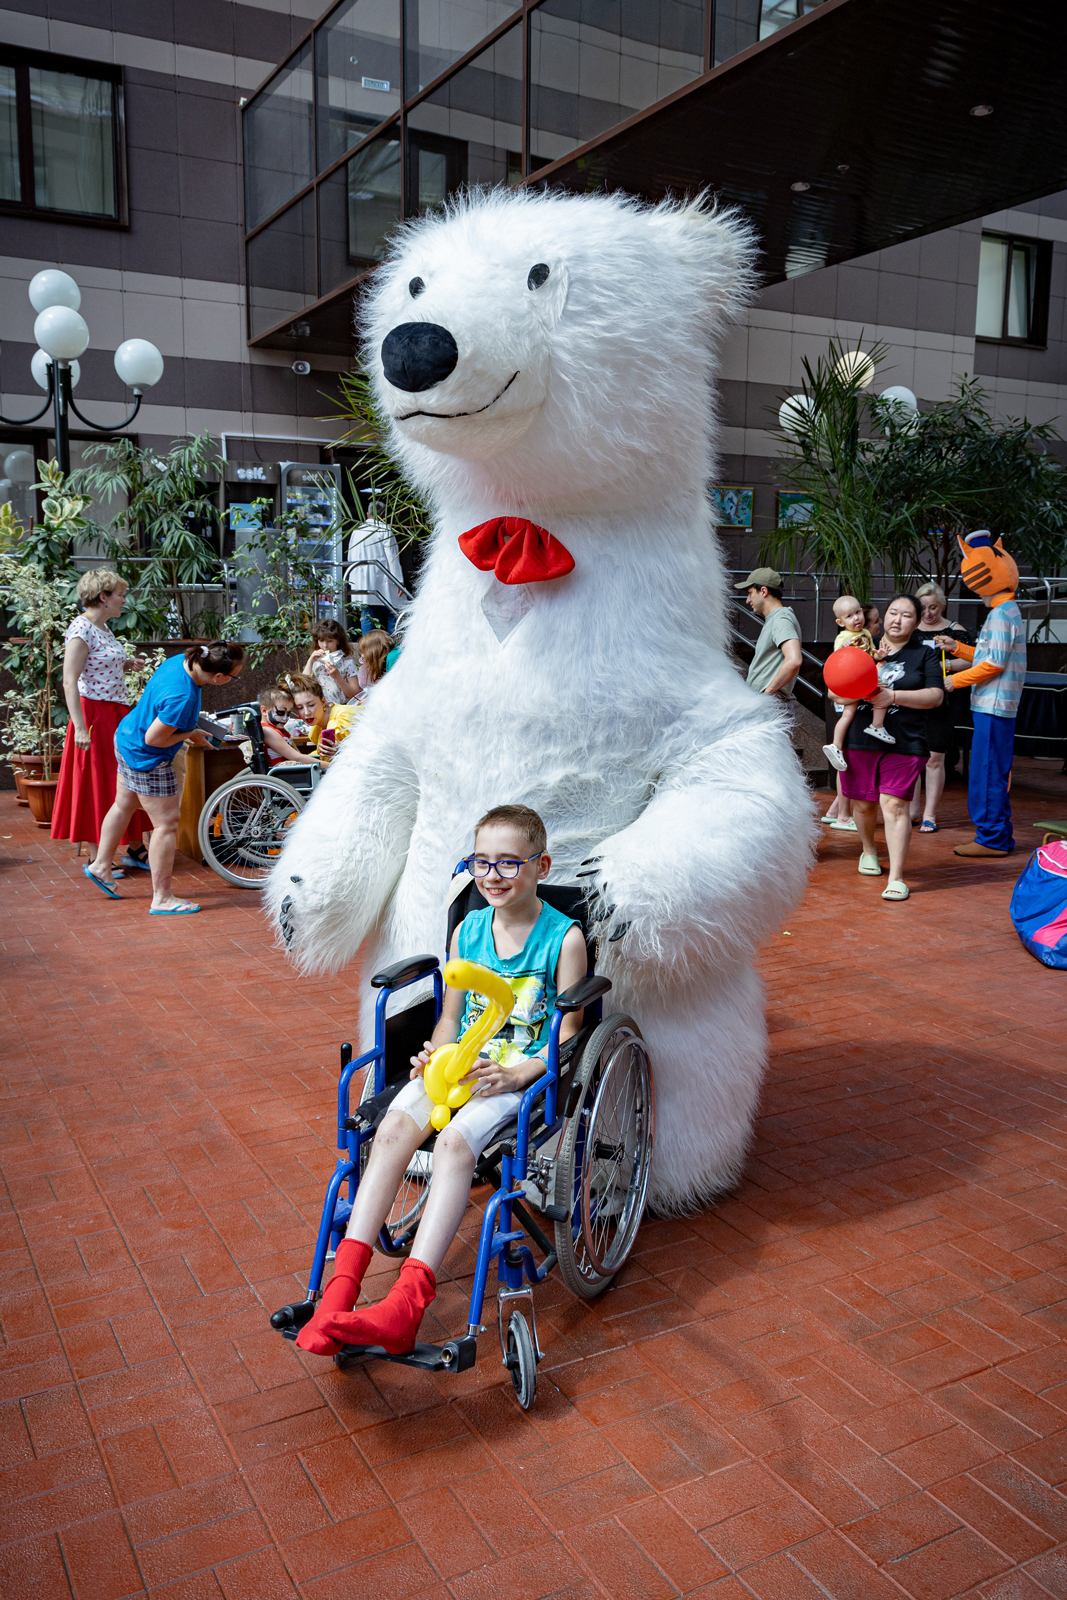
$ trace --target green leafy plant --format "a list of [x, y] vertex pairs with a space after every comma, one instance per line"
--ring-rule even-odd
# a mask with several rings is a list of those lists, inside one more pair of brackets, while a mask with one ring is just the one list
[[100, 536], [107, 558], [131, 585], [123, 616], [116, 621], [114, 632], [131, 637], [168, 637], [174, 630], [180, 638], [219, 633], [223, 615], [209, 608], [196, 609], [188, 591], [221, 580], [219, 558], [200, 530], [217, 516], [216, 504], [204, 488], [204, 481], [220, 467], [208, 433], [173, 444], [167, 453], [140, 447], [123, 436], [84, 450], [85, 465], [69, 476], [70, 487], [103, 503], [123, 501]]
[[158, 647], [154, 650], [134, 649], [127, 645], [127, 661], [137, 660], [141, 662], [140, 666], [127, 669], [124, 674], [124, 680], [131, 709], [139, 701], [150, 678], [166, 659], [166, 652]]
[[[981, 526], [1003, 536], [1016, 559], [1038, 572], [1055, 573], [1067, 560], [1067, 475], [1048, 448], [1060, 438], [1052, 424], [1034, 425], [1022, 417], [996, 421], [979, 382], [961, 378], [952, 397], [916, 414], [862, 387], [869, 371], [857, 371], [844, 344], [831, 339], [826, 357], [804, 364], [803, 402], [794, 412], [796, 427], [781, 433], [780, 472], [790, 486], [812, 498], [813, 511], [808, 525], [777, 529], [763, 541], [762, 558], [798, 568], [805, 559], [818, 569], [834, 572], [861, 600], [869, 599], [872, 568], [890, 569], [897, 583], [915, 571], [936, 579], [949, 593], [958, 579], [958, 536]], [[868, 351], [874, 375], [885, 360], [886, 346], [876, 344]]]
[[[369, 378], [362, 370], [339, 375], [339, 384], [343, 398], [342, 409], [328, 420], [348, 422], [348, 430], [339, 442], [357, 445], [363, 453], [360, 480], [371, 503], [371, 515], [382, 522], [393, 532], [400, 549], [426, 541], [433, 530], [428, 507], [419, 492], [402, 477], [386, 446], [387, 423], [374, 397]], [[353, 502], [358, 503], [356, 487], [349, 473]]]
[[233, 638], [248, 630], [258, 635], [258, 645], [253, 647], [253, 659], [279, 649], [291, 652], [297, 671], [306, 655], [311, 622], [331, 609], [335, 598], [334, 587], [322, 562], [315, 559], [315, 551], [322, 548], [323, 529], [311, 523], [303, 511], [290, 512], [272, 521], [273, 501], [264, 499], [254, 501], [252, 511], [259, 525], [245, 534], [231, 563], [239, 582], [243, 580], [253, 594], [249, 611], [235, 611], [224, 621], [223, 636]]
[[870, 439], [872, 397], [865, 389], [887, 354], [886, 346], [877, 342], [867, 351], [869, 365], [855, 363], [844, 343], [831, 338], [827, 354], [813, 364], [804, 359], [803, 405], [794, 409], [795, 429], [778, 431], [781, 448], [779, 470], [791, 487], [813, 500], [810, 522], [777, 529], [764, 540], [761, 555], [770, 562], [797, 568], [806, 557], [819, 569], [838, 573], [846, 587], [864, 602], [870, 599], [871, 569], [909, 528], [910, 506], [886, 505], [880, 477], [880, 447]]
[[[62, 666], [61, 639], [75, 611], [66, 581], [48, 579], [39, 566], [6, 553], [0, 556], [0, 586], [5, 591], [4, 600], [16, 628], [26, 636], [24, 643], [8, 645], [3, 664], [16, 676], [17, 690], [8, 692], [4, 699], [9, 706], [8, 727], [12, 739], [25, 740], [27, 719], [33, 726], [33, 748], [43, 756], [43, 779], [52, 779], [53, 736], [66, 725], [66, 711], [57, 712], [58, 689]], [[12, 714], [16, 725], [11, 730]]]
[[1032, 424], [1025, 418], [993, 419], [986, 393], [975, 379], [960, 379], [953, 397], [924, 411], [909, 425], [897, 414], [883, 417], [886, 439], [878, 461], [878, 479], [886, 506], [907, 508], [906, 522], [892, 551], [895, 572], [918, 570], [933, 576], [948, 591], [959, 571], [958, 537], [981, 526], [1003, 537], [1016, 559], [1038, 573], [1055, 574], [1067, 559], [1067, 475], [1049, 448], [1060, 436], [1052, 424]]

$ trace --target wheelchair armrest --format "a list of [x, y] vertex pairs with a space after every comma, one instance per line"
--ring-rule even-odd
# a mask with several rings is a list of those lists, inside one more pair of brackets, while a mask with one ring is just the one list
[[612, 986], [611, 981], [594, 973], [590, 973], [577, 984], [556, 997], [556, 1009], [566, 1013], [580, 1010], [610, 990]]
[[397, 962], [371, 977], [371, 986], [377, 988], [390, 988], [399, 987], [431, 973], [439, 967], [439, 961], [436, 955], [423, 954]]

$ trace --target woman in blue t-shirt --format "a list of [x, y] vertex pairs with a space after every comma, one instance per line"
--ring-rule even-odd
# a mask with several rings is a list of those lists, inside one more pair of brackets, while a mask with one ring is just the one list
[[111, 898], [122, 898], [115, 887], [109, 863], [135, 809], [146, 810], [153, 827], [149, 852], [153, 891], [150, 915], [181, 915], [199, 912], [200, 906], [177, 898], [170, 890], [181, 797], [172, 763], [186, 741], [201, 745], [211, 742], [197, 729], [203, 686], [222, 686], [238, 675], [243, 664], [243, 646], [228, 641], [196, 645], [163, 663], [152, 676], [135, 708], [120, 722], [114, 738], [118, 772], [115, 801], [103, 821], [95, 860], [83, 868], [86, 877]]

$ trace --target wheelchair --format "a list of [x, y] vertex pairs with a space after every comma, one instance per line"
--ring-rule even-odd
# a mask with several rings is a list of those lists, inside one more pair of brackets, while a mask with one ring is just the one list
[[250, 701], [214, 715], [219, 719], [230, 717], [250, 742], [252, 751], [248, 772], [239, 774], [216, 789], [203, 805], [198, 824], [198, 840], [203, 861], [225, 881], [239, 888], [259, 889], [280, 856], [288, 832], [323, 773], [320, 765], [270, 764], [263, 735], [259, 704]]
[[[494, 1188], [485, 1208], [465, 1334], [438, 1344], [419, 1342], [406, 1354], [390, 1355], [380, 1346], [345, 1346], [333, 1357], [338, 1367], [380, 1359], [433, 1372], [463, 1372], [475, 1364], [490, 1267], [497, 1264], [497, 1330], [503, 1359], [522, 1409], [529, 1409], [536, 1397], [537, 1365], [542, 1360], [532, 1290], [558, 1265], [564, 1283], [578, 1296], [591, 1300], [606, 1290], [629, 1257], [643, 1216], [653, 1154], [655, 1107], [652, 1068], [637, 1022], [622, 1013], [603, 1015], [603, 998], [612, 984], [597, 973], [585, 894], [577, 887], [541, 884], [539, 897], [583, 925], [589, 966], [586, 978], [558, 997], [551, 1021], [546, 1073], [525, 1091], [517, 1115], [495, 1135], [475, 1166], [474, 1183]], [[393, 1100], [409, 1079], [410, 1063], [441, 1015], [444, 984], [437, 956], [423, 955], [395, 963], [370, 979], [377, 994], [373, 1048], [355, 1060], [350, 1043], [342, 1044], [337, 1103], [338, 1162], [328, 1184], [311, 1266], [307, 1298], [274, 1311], [269, 1323], [291, 1341], [311, 1318], [320, 1295], [326, 1261], [343, 1237], [375, 1136]], [[431, 1133], [414, 1157], [374, 1248], [397, 1260], [409, 1254], [426, 1199], [436, 1135]], [[471, 879], [449, 906], [446, 950], [463, 916], [488, 904]], [[433, 994], [392, 1015], [387, 1014], [391, 996], [430, 979]], [[558, 1035], [566, 1014], [584, 1011], [581, 1032], [561, 1046]], [[349, 1108], [352, 1083], [365, 1068], [364, 1093], [354, 1111]]]

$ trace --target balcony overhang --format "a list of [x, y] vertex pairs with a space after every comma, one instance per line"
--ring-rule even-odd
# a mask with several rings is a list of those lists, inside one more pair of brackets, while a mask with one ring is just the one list
[[[763, 280], [772, 282], [844, 261], [1067, 188], [1067, 8], [1047, 3], [1025, 7], [1002, 0], [826, 0], [820, 8], [527, 180], [575, 192], [621, 190], [650, 199], [709, 190], [742, 210], [760, 232]], [[255, 345], [312, 353], [354, 356], [353, 312], [360, 285], [353, 281], [251, 341]]]
[[575, 192], [623, 189], [650, 199], [708, 189], [743, 210], [760, 232], [764, 279], [773, 281], [858, 257], [1067, 187], [1067, 9], [1049, 3], [1023, 7], [1003, 0], [828, 0], [820, 9], [712, 71], [673, 97], [538, 173], [537, 180]]

